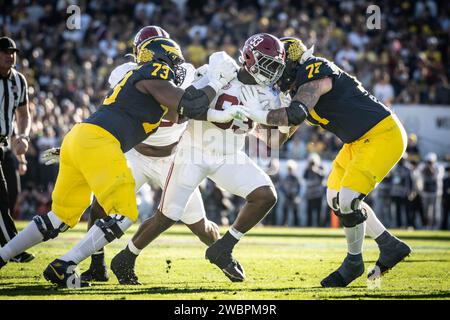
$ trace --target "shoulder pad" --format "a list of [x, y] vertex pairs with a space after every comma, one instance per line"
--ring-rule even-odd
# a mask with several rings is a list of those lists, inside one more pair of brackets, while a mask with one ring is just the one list
[[340, 70], [335, 64], [326, 59], [317, 57], [312, 57], [299, 66], [297, 73], [296, 80], [297, 87], [307, 82], [323, 78], [329, 76], [339, 75]]
[[169, 80], [169, 81], [174, 79], [174, 73], [170, 67], [164, 62], [158, 61], [153, 60], [141, 66], [137, 69], [143, 80], [144, 79], [151, 80], [156, 79], [165, 80]]

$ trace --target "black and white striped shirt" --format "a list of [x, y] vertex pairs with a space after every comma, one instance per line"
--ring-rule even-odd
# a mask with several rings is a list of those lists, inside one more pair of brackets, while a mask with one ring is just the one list
[[28, 89], [25, 77], [19, 72], [12, 67], [10, 74], [7, 78], [0, 77], [0, 137], [10, 137], [12, 134], [16, 108], [26, 106], [28, 102]]

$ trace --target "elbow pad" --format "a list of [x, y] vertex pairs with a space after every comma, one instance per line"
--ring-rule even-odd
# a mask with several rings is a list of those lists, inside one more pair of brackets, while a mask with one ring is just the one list
[[179, 103], [178, 108], [178, 113], [188, 118], [193, 119], [198, 119], [208, 111], [210, 102], [207, 95], [202, 89], [197, 89], [192, 85], [185, 89], [185, 92], [182, 97]]
[[291, 126], [295, 126], [299, 125], [306, 119], [308, 114], [308, 110], [306, 106], [302, 103], [298, 101], [292, 101], [288, 108], [286, 108], [286, 111], [288, 119], [288, 125]]

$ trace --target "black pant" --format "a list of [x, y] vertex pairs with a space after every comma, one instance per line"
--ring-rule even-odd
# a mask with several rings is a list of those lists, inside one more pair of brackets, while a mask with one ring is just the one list
[[286, 197], [286, 198], [283, 205], [283, 212], [284, 214], [283, 225], [285, 225], [288, 223], [289, 219], [288, 220], [289, 213], [291, 210], [289, 209], [292, 209], [294, 217], [294, 223], [295, 227], [300, 225], [298, 217], [298, 205], [294, 198], [288, 197]]
[[416, 222], [416, 214], [419, 214], [421, 220], [422, 226], [426, 226], [428, 223], [427, 218], [423, 209], [422, 200], [420, 196], [416, 195], [413, 199], [409, 201], [409, 205], [411, 216], [412, 221]]
[[11, 205], [11, 199], [10, 195], [8, 191], [8, 186], [5, 177], [7, 173], [10, 174], [8, 165], [8, 161], [4, 161], [4, 157], [5, 155], [3, 150], [0, 146], [0, 245], [3, 246], [11, 239], [17, 234], [17, 230], [15, 226], [14, 222], [12, 218], [10, 209], [15, 203]]
[[442, 218], [441, 229], [443, 230], [447, 230], [448, 226], [448, 218], [450, 214], [450, 199], [447, 198], [446, 200], [442, 201], [443, 203], [442, 210]]
[[315, 219], [317, 223], [317, 226], [320, 226], [321, 223], [320, 218], [322, 206], [322, 198], [316, 198], [312, 199], [308, 199], [307, 208], [307, 226], [313, 226], [313, 217], [315, 214], [316, 218]]
[[402, 222], [403, 211], [405, 214], [405, 218], [406, 218], [404, 222], [409, 226], [415, 227], [414, 225], [413, 216], [411, 213], [409, 202], [407, 197], [401, 197], [393, 196], [392, 199], [393, 204], [394, 203], [395, 207], [397, 227], [401, 227], [404, 226]]

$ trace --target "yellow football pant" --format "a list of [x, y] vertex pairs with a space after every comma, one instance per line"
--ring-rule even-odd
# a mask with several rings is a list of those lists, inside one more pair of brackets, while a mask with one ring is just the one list
[[406, 149], [407, 141], [406, 133], [401, 123], [395, 115], [391, 115], [381, 121], [364, 135], [357, 140], [349, 144], [345, 144], [338, 154], [332, 165], [332, 170], [329, 176], [327, 184], [328, 188], [339, 191], [343, 187], [368, 195], [384, 178], [399, 160], [402, 156]]
[[90, 204], [92, 191], [107, 214], [116, 213], [127, 217], [134, 221], [137, 221], [138, 214], [135, 191], [135, 182], [119, 143], [114, 136], [104, 129], [96, 125], [85, 123], [75, 125], [64, 138], [61, 148], [59, 173], [52, 196], [52, 210], [63, 222], [73, 228], [78, 222], [83, 212]]

